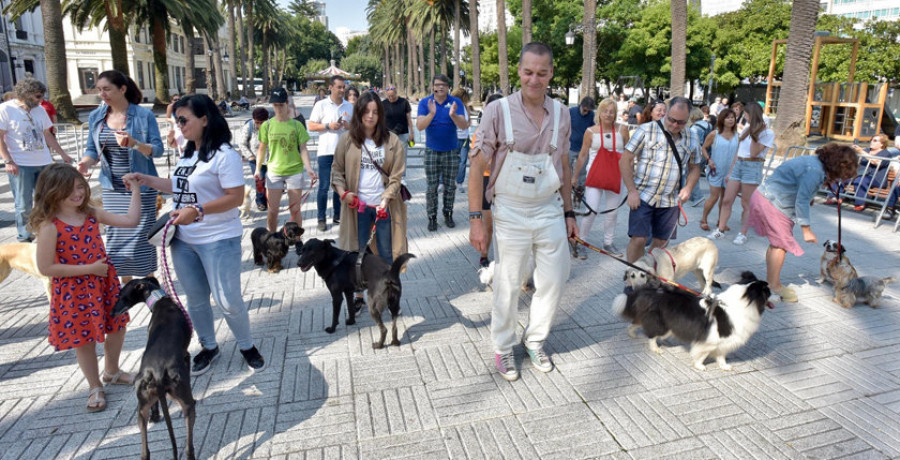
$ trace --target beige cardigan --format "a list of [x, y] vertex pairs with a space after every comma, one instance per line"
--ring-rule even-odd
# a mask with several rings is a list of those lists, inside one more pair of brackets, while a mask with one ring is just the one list
[[[405, 149], [395, 134], [389, 132], [389, 138], [385, 146], [385, 159], [381, 167], [390, 174], [390, 179], [381, 174], [385, 189], [383, 196], [388, 198], [388, 207], [391, 217], [391, 231], [392, 257], [395, 261], [399, 256], [407, 252], [407, 207], [400, 197], [401, 180], [406, 168]], [[344, 133], [340, 138], [335, 150], [330, 182], [335, 192], [338, 186], [355, 194], [358, 193], [362, 149], [353, 143], [348, 133]], [[358, 213], [356, 209], [350, 209], [345, 201], [341, 202], [341, 219], [338, 244], [340, 249], [351, 251], [358, 251]], [[377, 248], [373, 241], [370, 248], [377, 254]]]

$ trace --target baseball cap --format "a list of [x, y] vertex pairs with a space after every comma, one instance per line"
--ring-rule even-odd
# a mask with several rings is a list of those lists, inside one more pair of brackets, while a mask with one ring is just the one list
[[284, 88], [279, 87], [272, 90], [269, 100], [269, 103], [287, 103], [287, 94]]

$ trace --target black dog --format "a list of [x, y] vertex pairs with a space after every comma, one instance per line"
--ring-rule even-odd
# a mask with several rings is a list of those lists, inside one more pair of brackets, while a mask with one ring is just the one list
[[178, 458], [177, 447], [168, 408], [166, 395], [170, 396], [180, 404], [187, 426], [187, 459], [194, 459], [193, 428], [195, 417], [195, 401], [192, 395], [190, 375], [190, 356], [188, 349], [192, 333], [185, 312], [163, 291], [155, 278], [149, 277], [128, 282], [122, 290], [113, 311], [113, 316], [122, 314], [136, 304], [146, 302], [151, 311], [147, 343], [135, 382], [138, 404], [138, 417], [142, 440], [142, 459], [148, 459], [147, 428], [148, 419], [159, 422], [159, 404], [162, 408], [172, 445], [174, 458]]
[[355, 324], [355, 312], [350, 312], [353, 301], [353, 292], [360, 286], [367, 288], [369, 299], [369, 314], [380, 328], [380, 339], [371, 346], [377, 349], [383, 347], [387, 331], [382, 320], [382, 313], [387, 308], [392, 314], [392, 345], [399, 345], [396, 320], [400, 312], [400, 299], [402, 288], [399, 277], [400, 271], [406, 262], [415, 256], [409, 253], [401, 255], [390, 265], [380, 257], [371, 253], [365, 253], [360, 271], [363, 279], [358, 280], [355, 266], [359, 253], [344, 251], [333, 246], [334, 240], [319, 240], [314, 238], [307, 241], [302, 247], [298, 265], [304, 273], [314, 266], [317, 272], [324, 280], [332, 296], [333, 318], [332, 325], [324, 330], [329, 333], [333, 333], [339, 321], [340, 310], [343, 300], [347, 300], [348, 310], [347, 325]]
[[251, 240], [253, 248], [254, 262], [257, 265], [263, 265], [265, 258], [265, 263], [270, 273], [276, 273], [283, 269], [282, 260], [287, 254], [290, 245], [295, 245], [299, 246], [302, 242], [301, 237], [305, 230], [294, 222], [286, 222], [281, 231], [273, 232], [268, 232], [266, 228], [255, 228], [251, 234]]

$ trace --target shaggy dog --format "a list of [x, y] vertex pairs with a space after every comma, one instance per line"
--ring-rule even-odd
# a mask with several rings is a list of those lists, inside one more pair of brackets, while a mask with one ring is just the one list
[[51, 293], [51, 279], [42, 275], [37, 269], [36, 260], [36, 249], [37, 245], [34, 243], [9, 243], [0, 245], [0, 284], [10, 275], [13, 268], [29, 274], [40, 280], [44, 284], [48, 299], [50, 299]]
[[[707, 296], [712, 293], [712, 287], [720, 288], [721, 287], [713, 278], [718, 260], [718, 249], [712, 241], [704, 237], [695, 237], [668, 249], [655, 249], [638, 260], [635, 264], [660, 277], [670, 281], [677, 281], [689, 273], [693, 272], [702, 287], [702, 293]], [[626, 269], [624, 280], [634, 288], [645, 285], [648, 277], [645, 273], [632, 269]]]
[[255, 187], [245, 186], [243, 204], [239, 207], [240, 211], [239, 218], [243, 220], [251, 218], [252, 216], [251, 206], [253, 202], [252, 191], [253, 193]]
[[896, 279], [892, 277], [879, 278], [870, 276], [857, 277], [851, 278], [839, 278], [835, 280], [835, 290], [833, 302], [840, 304], [844, 308], [852, 308], [858, 301], [867, 304], [873, 308], [877, 308], [880, 299], [887, 284], [891, 283]]
[[359, 253], [344, 251], [333, 246], [334, 240], [321, 240], [314, 238], [309, 240], [302, 246], [298, 265], [304, 273], [314, 266], [319, 275], [325, 282], [331, 294], [333, 314], [331, 326], [325, 329], [327, 333], [333, 333], [339, 321], [341, 305], [345, 299], [348, 306], [347, 325], [355, 324], [355, 312], [349, 311], [353, 302], [353, 292], [359, 288], [367, 288], [369, 313], [380, 329], [380, 339], [372, 344], [372, 348], [379, 349], [383, 347], [387, 330], [382, 321], [382, 314], [385, 309], [390, 311], [392, 319], [392, 338], [391, 345], [399, 345], [397, 326], [397, 318], [400, 313], [400, 300], [402, 289], [399, 274], [406, 262], [415, 256], [409, 253], [401, 255], [391, 265], [375, 254], [365, 253], [358, 271], [356, 266]]
[[301, 238], [304, 231], [297, 223], [288, 221], [282, 228], [281, 231], [271, 232], [262, 227], [254, 229], [251, 233], [251, 240], [253, 249], [254, 265], [261, 265], [266, 264], [269, 273], [277, 273], [283, 269], [282, 263], [282, 259], [287, 255], [290, 245], [300, 245], [302, 242]]
[[826, 282], [835, 285], [838, 279], [850, 280], [858, 277], [857, 272], [850, 262], [849, 258], [845, 255], [846, 247], [842, 244], [838, 252], [838, 244], [831, 240], [827, 240], [824, 244], [824, 251], [820, 261], [820, 278], [816, 281], [821, 284]]
[[651, 351], [661, 353], [656, 338], [673, 336], [689, 344], [693, 367], [699, 370], [705, 370], [704, 360], [712, 354], [721, 370], [732, 370], [726, 361], [726, 356], [744, 345], [758, 328], [765, 307], [774, 308], [768, 301], [771, 291], [766, 282], [757, 279], [752, 272], [742, 272], [740, 283], [731, 286], [719, 295], [700, 298], [681, 290], [653, 283], [636, 288], [632, 293], [617, 296], [613, 305], [613, 312], [632, 322], [628, 334], [633, 337], [637, 327], [641, 327], [648, 338]]

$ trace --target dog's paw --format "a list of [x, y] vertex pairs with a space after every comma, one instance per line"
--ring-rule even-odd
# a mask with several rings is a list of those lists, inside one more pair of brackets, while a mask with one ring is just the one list
[[331, 334], [335, 332], [336, 328], [334, 327], [326, 327], [325, 330], [327, 333]]
[[349, 325], [353, 325], [356, 323], [355, 316], [351, 316], [346, 320], [345, 324], [349, 326]]
[[393, 340], [391, 343], [391, 345], [399, 347], [401, 342], [398, 340]]
[[724, 364], [719, 366], [721, 370], [726, 371], [732, 371], [733, 369], [733, 367], [732, 366], [728, 364]]
[[373, 342], [372, 344], [372, 348], [375, 349], [382, 349], [383, 347], [383, 342]]
[[658, 345], [655, 338], [648, 340], [650, 352], [651, 351], [657, 354], [662, 354], [662, 350]]
[[633, 338], [637, 338], [637, 336], [636, 332], [639, 326], [635, 325], [630, 325], [627, 331], [629, 337]]
[[696, 370], [702, 371], [706, 371], [707, 368], [706, 367], [703, 363], [697, 362], [695, 362], [693, 366]]

